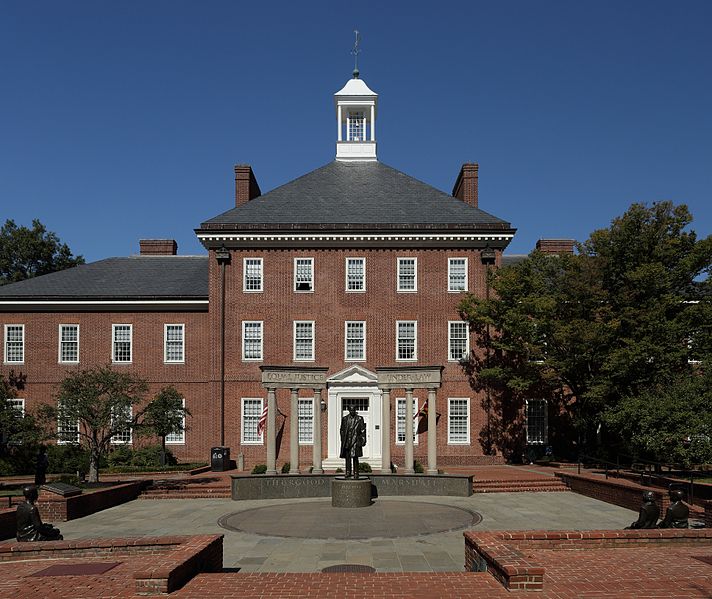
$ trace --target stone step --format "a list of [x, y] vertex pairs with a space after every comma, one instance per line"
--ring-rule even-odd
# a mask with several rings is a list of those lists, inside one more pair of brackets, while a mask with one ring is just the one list
[[566, 487], [537, 486], [527, 487], [509, 487], [503, 486], [501, 487], [473, 488], [473, 493], [493, 493], [516, 492], [570, 492], [570, 488]]

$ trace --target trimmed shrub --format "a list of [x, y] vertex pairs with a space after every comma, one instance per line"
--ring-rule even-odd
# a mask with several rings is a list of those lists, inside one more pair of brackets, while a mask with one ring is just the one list
[[[85, 474], [89, 471], [89, 451], [77, 444], [68, 444], [64, 445], [49, 445], [47, 453], [49, 463], [48, 470], [48, 474], [60, 474], [64, 473], [71, 474], [78, 472]], [[101, 460], [104, 462], [100, 466], [106, 466], [105, 460]]]
[[282, 465], [281, 472], [284, 474], [289, 473], [291, 466], [290, 462], [286, 462]]
[[253, 474], [265, 474], [267, 470], [267, 466], [264, 464], [259, 464], [254, 466], [251, 472]]
[[371, 473], [372, 472], [372, 468], [371, 467], [368, 463], [360, 462], [358, 468], [359, 472], [367, 473]]
[[422, 464], [419, 461], [415, 460], [414, 463], [414, 472], [417, 473], [424, 473], [424, 468]]

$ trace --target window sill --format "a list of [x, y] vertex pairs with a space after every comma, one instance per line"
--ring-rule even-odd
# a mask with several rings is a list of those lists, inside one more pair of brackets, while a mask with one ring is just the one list
[[76, 365], [80, 364], [80, 361], [61, 361], [62, 360], [58, 361], [59, 366], [60, 365]]
[[242, 358], [242, 362], [245, 363], [256, 363], [263, 362], [264, 360], [264, 358]]
[[184, 365], [185, 363], [185, 361], [165, 361], [164, 359], [164, 364], [167, 365]]
[[397, 293], [406, 293], [413, 294], [417, 293], [417, 289], [409, 290], [403, 290], [399, 289], [398, 288]]
[[452, 441], [448, 440], [447, 445], [450, 446], [467, 446], [471, 445], [470, 441]]
[[349, 289], [345, 290], [345, 293], [352, 294], [362, 294], [366, 293], [366, 289], [360, 290], [347, 290]]
[[243, 289], [243, 293], [254, 294], [258, 293], [262, 293], [265, 291], [261, 290], [249, 290]]
[[261, 446], [264, 445], [264, 441], [247, 441], [241, 440], [241, 445]]

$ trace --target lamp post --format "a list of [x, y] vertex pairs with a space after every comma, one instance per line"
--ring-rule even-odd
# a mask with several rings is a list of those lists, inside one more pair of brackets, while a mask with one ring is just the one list
[[220, 299], [220, 445], [225, 447], [225, 284], [226, 272], [225, 267], [230, 261], [230, 253], [223, 244], [215, 253], [216, 259], [221, 268]]
[[[489, 302], [490, 290], [490, 266], [494, 265], [496, 260], [496, 252], [488, 245], [480, 251], [480, 259], [486, 270], [485, 300]], [[486, 400], [487, 441], [487, 451], [492, 455], [491, 418], [491, 405], [490, 386], [488, 381], [485, 386]], [[490, 326], [487, 322], [485, 332], [485, 367], [489, 369], [490, 363]]]

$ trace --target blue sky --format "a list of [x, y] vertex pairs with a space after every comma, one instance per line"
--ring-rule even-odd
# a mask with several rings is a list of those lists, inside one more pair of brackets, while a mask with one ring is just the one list
[[176, 238], [181, 254], [204, 253], [192, 229], [233, 205], [233, 163], [251, 163], [264, 192], [333, 160], [335, 149], [333, 94], [351, 77], [353, 28], [362, 31], [361, 77], [379, 94], [378, 159], [449, 193], [463, 161], [480, 163], [480, 207], [511, 222], [519, 230], [508, 252], [527, 253], [541, 236], [583, 239], [634, 203], [668, 199], [690, 206], [699, 236], [712, 233], [712, 2], [599, 1], [405, 2], [221, 2], [151, 1], [97, 2], [6, 0], [0, 4], [0, 216], [26, 225], [38, 217], [87, 260], [137, 253], [139, 238]]

